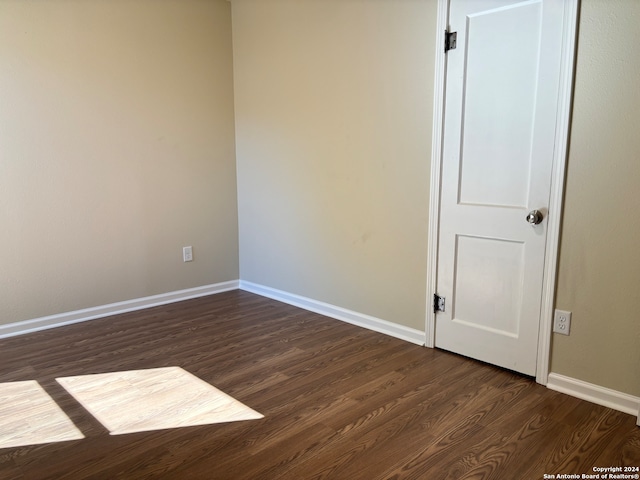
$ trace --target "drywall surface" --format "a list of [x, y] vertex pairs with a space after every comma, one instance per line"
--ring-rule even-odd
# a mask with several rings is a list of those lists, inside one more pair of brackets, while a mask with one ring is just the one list
[[587, 0], [582, 2], [575, 88], [573, 119], [569, 155], [556, 304], [557, 308], [573, 311], [571, 336], [554, 335], [551, 371], [640, 397], [640, 221], [637, 214], [640, 201], [640, 136], [637, 131], [640, 120], [640, 91], [637, 84], [640, 73], [640, 59], [635, 49], [640, 43], [640, 3], [635, 0]]
[[[223, 1], [176, 0], [86, 1], [54, 0], [2, 0], [0, 6], [0, 318], [3, 324], [238, 278], [236, 186], [230, 3]], [[182, 263], [182, 246], [193, 245], [194, 262]]]
[[311, 298], [424, 331], [426, 302], [427, 226], [431, 138], [436, 4], [419, 0], [327, 0], [234, 0], [232, 4], [240, 243], [240, 270], [242, 279]]

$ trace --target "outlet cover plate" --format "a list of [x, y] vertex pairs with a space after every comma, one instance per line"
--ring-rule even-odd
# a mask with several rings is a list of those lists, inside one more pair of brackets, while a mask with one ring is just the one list
[[571, 319], [571, 312], [559, 310], [556, 309], [554, 312], [553, 332], [565, 335], [569, 335], [570, 331]]

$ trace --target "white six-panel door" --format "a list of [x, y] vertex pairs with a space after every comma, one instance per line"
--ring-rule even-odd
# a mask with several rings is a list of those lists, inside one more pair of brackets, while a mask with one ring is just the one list
[[[538, 346], [548, 213], [560, 85], [563, 0], [450, 0], [449, 29], [457, 32], [457, 48], [447, 53], [445, 106], [437, 269], [437, 293], [445, 299], [445, 311], [437, 313], [435, 323], [435, 346], [530, 375], [535, 375]], [[527, 222], [526, 216], [532, 210], [539, 210], [544, 218], [537, 226]]]

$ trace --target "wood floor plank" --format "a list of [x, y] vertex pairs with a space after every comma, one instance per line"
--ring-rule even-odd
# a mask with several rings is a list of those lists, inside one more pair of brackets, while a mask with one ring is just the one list
[[[634, 417], [545, 389], [527, 377], [438, 350], [428, 349], [242, 291], [229, 292], [0, 340], [0, 383], [36, 380], [86, 437], [71, 441], [0, 449], [0, 479], [143, 479], [340, 479], [541, 479], [544, 473], [589, 474], [594, 466], [640, 466], [640, 432]], [[59, 377], [173, 366], [181, 367], [264, 415], [264, 419], [113, 436], [55, 381]]]
[[0, 478], [4, 479], [21, 480], [25, 478], [21, 471], [15, 464], [12, 460], [7, 462], [0, 462]]

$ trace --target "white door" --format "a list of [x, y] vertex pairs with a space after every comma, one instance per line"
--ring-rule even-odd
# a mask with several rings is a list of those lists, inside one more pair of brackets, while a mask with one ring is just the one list
[[[445, 299], [444, 311], [436, 314], [435, 346], [529, 375], [535, 375], [541, 306], [547, 219], [558, 107], [563, 19], [563, 0], [450, 0], [449, 30], [457, 32], [457, 47], [447, 53], [445, 108], [438, 250], [437, 294]], [[542, 221], [535, 226], [525, 219], [531, 210], [541, 211]]]

